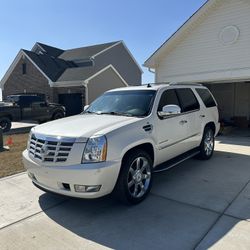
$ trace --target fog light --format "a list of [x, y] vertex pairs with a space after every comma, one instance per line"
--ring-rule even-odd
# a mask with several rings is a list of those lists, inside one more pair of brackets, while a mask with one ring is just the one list
[[74, 185], [75, 191], [76, 192], [83, 192], [81, 193], [86, 192], [98, 192], [100, 190], [101, 186], [102, 185], [94, 185], [90, 186], [86, 185]]

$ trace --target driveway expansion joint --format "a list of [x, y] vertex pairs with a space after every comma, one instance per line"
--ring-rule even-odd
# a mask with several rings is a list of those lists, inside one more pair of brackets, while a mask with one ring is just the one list
[[218, 222], [222, 217], [223, 215], [234, 218], [238, 219], [242, 221], [244, 220], [245, 221], [250, 222], [241, 218], [237, 218], [237, 217], [225, 214], [225, 213], [227, 210], [232, 204], [239, 196], [247, 186], [250, 182], [250, 179], [243, 187], [229, 203], [226, 207], [211, 226], [210, 226], [208, 230], [196, 244], [193, 249], [197, 249], [197, 248], [200, 244], [205, 238], [208, 234]]
[[28, 216], [16, 221], [2, 227], [0, 227], [0, 231], [6, 228], [11, 227], [11, 226], [19, 223], [26, 220], [36, 216], [42, 213], [44, 213], [44, 211], [47, 211], [61, 205], [61, 204], [65, 203], [69, 200], [71, 199], [69, 198], [64, 200], [63, 200], [60, 202], [45, 209], [43, 209], [40, 211]]

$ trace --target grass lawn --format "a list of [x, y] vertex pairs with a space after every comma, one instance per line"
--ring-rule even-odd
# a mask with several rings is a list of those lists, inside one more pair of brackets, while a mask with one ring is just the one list
[[[26, 149], [27, 144], [28, 134], [15, 134], [11, 136], [14, 145], [10, 145], [10, 150], [8, 151], [0, 152], [0, 178], [3, 177], [11, 175], [24, 171], [24, 168], [22, 162], [22, 157], [21, 155], [23, 150]], [[4, 135], [4, 145], [6, 145], [6, 143], [9, 137], [7, 134], [5, 137]]]

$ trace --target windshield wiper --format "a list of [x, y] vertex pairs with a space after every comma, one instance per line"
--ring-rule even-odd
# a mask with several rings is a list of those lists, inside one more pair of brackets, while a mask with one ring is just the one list
[[129, 117], [133, 116], [133, 115], [125, 113], [117, 112], [111, 111], [113, 112], [98, 112], [97, 114], [103, 115], [104, 114], [112, 115], [123, 116], [129, 116]]
[[92, 114], [98, 114], [96, 112], [88, 111], [84, 111], [83, 114], [87, 114], [85, 113]]

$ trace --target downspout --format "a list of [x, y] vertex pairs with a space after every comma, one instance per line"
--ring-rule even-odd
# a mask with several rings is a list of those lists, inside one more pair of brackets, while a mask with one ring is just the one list
[[148, 70], [149, 72], [154, 74], [154, 81], [157, 82], [157, 79], [155, 69], [153, 71], [153, 69], [149, 67]]
[[89, 102], [88, 97], [88, 81], [84, 81], [83, 84], [83, 85], [85, 88], [85, 105], [88, 105], [88, 100]]
[[148, 71], [151, 73], [155, 74], [155, 71], [150, 68], [148, 68]]

